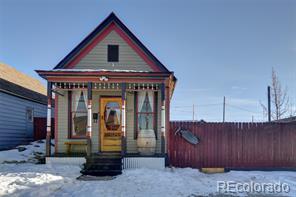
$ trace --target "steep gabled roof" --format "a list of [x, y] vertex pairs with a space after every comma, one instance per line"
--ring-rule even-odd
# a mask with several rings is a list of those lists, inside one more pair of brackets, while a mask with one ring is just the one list
[[67, 66], [81, 51], [83, 49], [88, 45], [90, 44], [93, 39], [103, 32], [103, 30], [113, 23], [118, 27], [136, 44], [144, 53], [157, 67], [160, 73], [161, 72], [165, 72], [169, 73], [170, 71], [152, 54], [141, 42], [121, 21], [113, 12], [97, 27], [80, 43], [62, 60], [58, 63], [59, 64], [53, 68], [56, 69], [62, 69], [67, 68]]

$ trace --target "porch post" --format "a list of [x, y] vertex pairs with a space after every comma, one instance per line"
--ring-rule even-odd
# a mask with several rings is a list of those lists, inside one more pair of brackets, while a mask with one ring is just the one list
[[50, 156], [51, 154], [51, 116], [52, 100], [52, 84], [53, 83], [49, 82], [47, 84], [47, 118], [46, 141], [46, 156]]
[[164, 154], [165, 154], [165, 137], [166, 123], [166, 119], [165, 115], [166, 111], [165, 108], [166, 104], [165, 99], [166, 101], [165, 89], [165, 85], [163, 82], [161, 85], [161, 153]]
[[88, 105], [87, 109], [88, 107], [87, 124], [87, 130], [86, 134], [87, 140], [87, 156], [91, 156], [91, 143], [92, 127], [92, 83], [90, 82], [88, 82], [87, 90], [88, 100]]
[[121, 152], [122, 156], [125, 155], [126, 151], [126, 83], [122, 83], [122, 128], [121, 143], [122, 148]]

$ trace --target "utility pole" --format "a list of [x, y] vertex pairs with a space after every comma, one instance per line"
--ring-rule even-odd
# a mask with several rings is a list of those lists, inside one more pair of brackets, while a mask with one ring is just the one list
[[223, 122], [225, 122], [225, 95], [223, 98]]
[[270, 89], [271, 89], [269, 85], [267, 89], [268, 89], [268, 96], [267, 94], [268, 98], [268, 122], [272, 121], [271, 120], [271, 102], [270, 93]]
[[254, 116], [252, 114], [252, 124], [254, 121]]
[[192, 113], [193, 117], [193, 121], [195, 121], [195, 117], [194, 104], [193, 105], [193, 115]]

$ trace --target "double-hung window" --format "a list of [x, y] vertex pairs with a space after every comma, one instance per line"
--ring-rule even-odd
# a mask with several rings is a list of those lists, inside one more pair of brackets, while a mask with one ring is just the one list
[[85, 91], [72, 91], [71, 94], [71, 114], [70, 112], [71, 121], [70, 126], [71, 124], [71, 134], [70, 136], [74, 138], [76, 137], [80, 138], [84, 138], [86, 136], [87, 122], [87, 92]]
[[137, 122], [138, 131], [142, 132], [154, 130], [155, 112], [154, 107], [154, 92], [144, 91], [142, 92], [138, 92], [137, 103]]

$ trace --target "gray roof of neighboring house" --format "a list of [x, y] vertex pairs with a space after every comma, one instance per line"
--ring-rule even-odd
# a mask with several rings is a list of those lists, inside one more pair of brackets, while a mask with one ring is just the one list
[[42, 85], [40, 81], [22, 73], [18, 71], [14, 68], [5, 64], [1, 63], [0, 64], [0, 91], [19, 97], [36, 102], [40, 103], [45, 104], [47, 103], [46, 88]]

